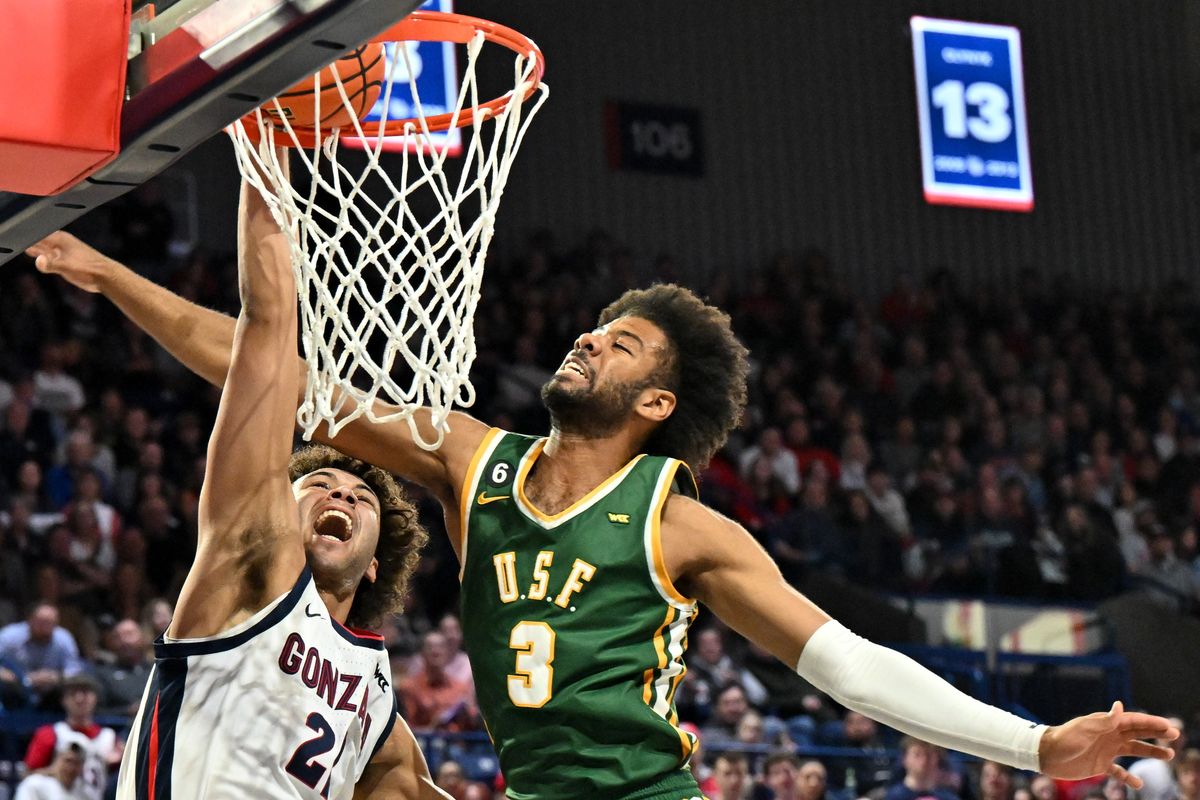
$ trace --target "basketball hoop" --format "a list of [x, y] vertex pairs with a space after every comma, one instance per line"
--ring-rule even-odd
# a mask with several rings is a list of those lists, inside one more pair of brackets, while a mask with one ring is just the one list
[[[435, 450], [443, 441], [452, 405], [470, 406], [475, 400], [468, 373], [476, 355], [473, 326], [487, 250], [493, 235], [495, 216], [515, 156], [532, 119], [548, 95], [542, 53], [532, 41], [513, 30], [479, 18], [420, 10], [372, 39], [372, 43], [449, 41], [464, 45], [467, 57], [455, 108], [445, 113], [425, 115], [408, 47], [393, 46], [404, 66], [416, 113], [407, 119], [351, 120], [351, 129], [293, 126], [277, 100], [229, 127], [241, 175], [260, 191], [289, 240], [300, 302], [300, 334], [308, 371], [305, 396], [296, 416], [307, 440], [326, 421], [330, 436], [363, 414], [374, 423], [406, 419], [416, 443]], [[512, 91], [482, 103], [476, 73], [478, 56], [486, 41], [515, 52]], [[316, 107], [308, 119], [327, 119], [321, 112], [322, 82], [335, 84], [341, 105], [354, 108], [342, 75], [332, 66], [317, 73], [312, 82]], [[432, 134], [455, 129], [463, 131], [461, 170], [455, 179], [445, 174], [452, 144]], [[296, 188], [278, 157], [278, 145], [296, 150], [308, 188]], [[428, 442], [421, 435], [412, 414], [422, 406], [430, 409], [437, 434]], [[339, 157], [339, 144], [363, 152], [365, 167]], [[395, 69], [389, 69], [381, 91], [384, 109], [389, 108]], [[385, 168], [380, 162], [384, 152], [395, 152], [398, 160]], [[376, 413], [377, 399], [397, 406], [387, 413]], [[422, 204], [434, 210], [422, 217]]]

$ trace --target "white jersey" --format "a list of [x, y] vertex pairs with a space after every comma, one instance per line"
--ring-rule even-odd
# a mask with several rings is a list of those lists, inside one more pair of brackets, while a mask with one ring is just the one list
[[13, 800], [86, 800], [87, 795], [81, 791], [82, 779], [78, 780], [73, 788], [69, 789], [61, 784], [57, 778], [51, 775], [34, 773], [24, 779], [17, 789]]
[[397, 700], [390, 683], [389, 661], [381, 637], [351, 631], [331, 619], [306, 566], [293, 589], [239, 626], [212, 638], [156, 641], [156, 662], [126, 744], [117, 790], [119, 800], [247, 799], [260, 800], [348, 798], [370, 759], [389, 734], [397, 714]]
[[103, 800], [108, 782], [108, 768], [115, 753], [117, 737], [113, 728], [103, 727], [93, 739], [71, 728], [64, 720], [53, 724], [56, 750], [60, 750], [69, 743], [78, 745], [83, 755], [82, 774], [73, 791], [85, 800]]

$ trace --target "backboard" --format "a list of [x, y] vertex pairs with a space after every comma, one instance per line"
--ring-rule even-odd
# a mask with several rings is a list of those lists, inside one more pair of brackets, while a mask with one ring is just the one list
[[120, 153], [111, 163], [63, 192], [47, 197], [0, 192], [0, 265], [32, 243], [148, 180], [225, 126], [413, 11], [421, 0], [159, 0], [153, 3], [136, 0], [130, 38], [126, 99], [121, 114]]

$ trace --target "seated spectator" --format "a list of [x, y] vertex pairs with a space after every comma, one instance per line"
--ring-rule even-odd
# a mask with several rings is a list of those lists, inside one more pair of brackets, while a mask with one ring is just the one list
[[892, 485], [892, 480], [886, 468], [882, 464], [874, 463], [867, 468], [867, 481], [863, 491], [872, 508], [887, 525], [896, 538], [905, 538], [911, 535], [911, 524], [903, 496]]
[[490, 794], [482, 784], [467, 779], [462, 765], [452, 759], [446, 759], [440, 763], [434, 775], [434, 784], [454, 800], [472, 800], [486, 798], [490, 798]]
[[874, 792], [892, 781], [892, 757], [883, 740], [878, 722], [856, 711], [848, 710], [835, 737], [826, 736], [823, 743], [841, 747], [856, 748], [865, 752], [858, 758], [835, 758], [826, 762], [835, 784], [854, 798]]
[[9, 622], [17, 617], [21, 606], [27, 602], [32, 592], [32, 574], [37, 561], [42, 560], [43, 537], [33, 531], [31, 507], [25, 500], [17, 500], [12, 503], [7, 514], [0, 512], [0, 622]]
[[826, 800], [828, 780], [826, 767], [818, 760], [808, 760], [801, 765], [798, 772], [796, 782], [798, 789], [796, 796], [797, 800]]
[[788, 495], [794, 495], [799, 492], [801, 484], [800, 472], [796, 454], [785, 446], [782, 432], [777, 427], [767, 427], [761, 433], [757, 443], [744, 451], [739, 460], [739, 471], [743, 480], [751, 483], [751, 476], [756, 463], [761, 460], [765, 462], [771, 475], [777, 478]]
[[762, 768], [762, 784], [771, 791], [772, 800], [797, 800], [800, 796], [797, 777], [800, 766], [799, 758], [790, 752], [777, 752], [770, 755], [764, 760]]
[[738, 725], [743, 717], [751, 708], [745, 691], [739, 683], [730, 683], [717, 691], [712, 714], [707, 723], [701, 730], [701, 737], [705, 742], [707, 749], [717, 750], [737, 740]]
[[1096, 528], [1083, 505], [1073, 501], [1066, 506], [1057, 531], [1065, 549], [1068, 596], [1076, 599], [1095, 600], [1110, 596], [1120, 589], [1124, 573], [1124, 567], [1115, 533], [1111, 535]]
[[836, 483], [840, 477], [840, 465], [836, 456], [832, 451], [817, 444], [812, 439], [808, 420], [801, 415], [790, 419], [785, 431], [785, 440], [788, 447], [795, 455], [797, 460], [797, 467], [802, 478], [808, 478], [814, 469], [822, 469], [826, 478]]
[[4, 411], [4, 423], [0, 430], [0, 468], [7, 480], [25, 460], [40, 465], [47, 464], [52, 456], [54, 441], [47, 412], [34, 408], [30, 403], [15, 399]]
[[848, 557], [846, 545], [829, 503], [829, 491], [827, 482], [814, 476], [807, 481], [803, 490], [801, 506], [780, 519], [767, 530], [767, 537], [771, 551], [777, 561], [784, 576], [790, 583], [799, 584], [809, 569], [820, 568], [833, 574], [844, 574]]
[[893, 484], [905, 490], [915, 482], [916, 474], [920, 466], [922, 451], [916, 436], [916, 425], [912, 415], [903, 415], [896, 422], [892, 437], [882, 441], [879, 446], [879, 464], [886, 469], [892, 480]]
[[[789, 738], [786, 728], [776, 720], [768, 721], [757, 711], [752, 708], [741, 717], [736, 726], [735, 741], [739, 744], [760, 748], [764, 747], [793, 749], [794, 745]], [[754, 772], [758, 773], [759, 759], [754, 758]]]
[[769, 700], [766, 688], [748, 669], [736, 662], [725, 649], [723, 634], [718, 628], [706, 628], [693, 635], [694, 645], [689, 649], [688, 672], [681, 690], [686, 689], [683, 702], [706, 713], [720, 687], [736, 682], [743, 688], [751, 705], [760, 706]]
[[898, 582], [894, 569], [901, 556], [901, 541], [908, 536], [895, 533], [872, 506], [867, 494], [861, 491], [853, 491], [846, 494], [845, 509], [840, 526], [842, 530], [850, 560], [848, 575], [854, 581], [866, 586], [884, 588]]
[[911, 737], [905, 737], [901, 742], [902, 763], [904, 771], [904, 777], [902, 781], [889, 787], [883, 800], [921, 800], [927, 798], [939, 800], [957, 800], [958, 796], [939, 785], [942, 751], [939, 747]]
[[53, 761], [48, 769], [28, 775], [17, 787], [14, 800], [86, 800], [88, 795], [83, 784], [83, 774], [86, 756], [85, 747], [77, 737], [64, 737], [57, 745]]
[[71, 501], [64, 509], [64, 514], [69, 517], [74, 507], [82, 505], [90, 507], [98, 525], [103, 539], [110, 546], [120, 532], [122, 525], [121, 516], [112, 505], [104, 501], [102, 495], [104, 487], [100, 473], [95, 468], [87, 468], [82, 471], [75, 487], [75, 493]]
[[476, 730], [479, 725], [479, 715], [476, 706], [474, 686], [470, 683], [454, 679], [446, 671], [451, 655], [446, 637], [438, 631], [431, 631], [425, 635], [418, 658], [420, 666], [416, 674], [404, 679], [399, 688], [405, 709], [404, 718], [414, 730], [429, 731], [457, 731]]
[[1200, 601], [1200, 575], [1176, 556], [1176, 541], [1162, 525], [1155, 523], [1146, 532], [1148, 559], [1137, 575], [1144, 581], [1140, 584], [1142, 591], [1167, 608], [1183, 610]]
[[838, 486], [844, 491], [865, 490], [867, 486], [867, 470], [874, 459], [869, 444], [864, 435], [857, 433], [851, 433], [845, 437], [842, 444], [840, 462], [840, 476], [838, 480]]
[[1175, 768], [1178, 800], [1200, 800], [1200, 749], [1191, 748], [1183, 751], [1179, 756]]
[[65, 462], [50, 468], [46, 473], [45, 479], [48, 495], [55, 509], [62, 509], [77, 492], [77, 486], [84, 474], [95, 470], [96, 449], [91, 434], [81, 429], [75, 429], [67, 437]]
[[110, 646], [114, 656], [113, 663], [97, 665], [96, 676], [100, 689], [99, 705], [101, 714], [133, 716], [137, 710], [153, 665], [141, 625], [135, 620], [127, 618], [118, 622], [110, 633], [111, 641]]
[[24, 502], [35, 516], [44, 519], [58, 519], [57, 508], [52, 505], [47, 493], [42, 468], [36, 460], [30, 458], [19, 463], [15, 470], [15, 481], [10, 493], [10, 503]]
[[1032, 780], [1029, 787], [1034, 800], [1059, 800], [1059, 794], [1057, 785], [1054, 779], [1046, 775], [1037, 775]]
[[140, 622], [147, 641], [153, 641], [169, 627], [173, 614], [173, 603], [161, 597], [157, 597], [148, 601], [142, 610], [140, 618]]
[[26, 620], [0, 628], [0, 660], [6, 660], [15, 665], [23, 675], [26, 687], [31, 693], [35, 704], [48, 711], [58, 707], [58, 692], [63, 679], [81, 673], [85, 667], [74, 638], [66, 629], [59, 626], [59, 611], [52, 603], [39, 603], [32, 608]]
[[33, 375], [36, 406], [57, 415], [66, 416], [83, 408], [86, 402], [86, 396], [82, 385], [78, 379], [66, 372], [64, 368], [67, 355], [66, 344], [61, 342], [46, 342], [42, 348], [41, 366]]
[[748, 511], [749, 522], [748, 526], [752, 532], [769, 525], [793, 508], [793, 496], [773, 471], [769, 462], [760, 456], [751, 466], [749, 474], [745, 478], [750, 504]]
[[715, 791], [709, 796], [710, 800], [749, 800], [752, 796], [753, 786], [749, 766], [749, 760], [746, 754], [741, 752], [724, 752], [717, 756], [713, 770]]
[[[450, 612], [443, 615], [438, 624], [438, 630], [445, 638], [450, 654], [449, 659], [445, 667], [445, 672], [452, 678], [473, 685], [473, 677], [469, 658], [462, 648], [462, 642], [463, 636], [461, 623], [458, 617]], [[418, 668], [418, 660], [414, 660], [413, 664], [414, 668]]]
[[109, 769], [117, 769], [124, 749], [114, 729], [97, 725], [94, 717], [98, 696], [98, 683], [89, 675], [81, 673], [64, 679], [62, 687], [62, 706], [65, 712], [65, 720], [36, 729], [27, 749], [25, 763], [29, 770], [36, 770], [50, 765], [60, 740], [78, 741], [83, 748], [84, 758], [80, 796], [92, 800], [102, 800], [107, 786]]
[[979, 778], [979, 800], [1013, 800], [1013, 784], [1012, 769], [1006, 765], [991, 761], [983, 761], [980, 767]]
[[827, 779], [825, 767], [818, 761], [810, 760], [802, 764], [799, 758], [790, 752], [774, 753], [765, 760], [763, 770], [763, 783], [772, 793], [773, 800], [825, 800]]

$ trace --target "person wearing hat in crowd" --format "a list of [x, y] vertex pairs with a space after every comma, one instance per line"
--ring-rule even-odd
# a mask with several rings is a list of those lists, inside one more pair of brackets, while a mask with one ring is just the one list
[[28, 775], [17, 787], [14, 800], [85, 800], [89, 796], [84, 791], [83, 771], [86, 759], [86, 746], [79, 734], [74, 734], [69, 738], [61, 739], [56, 747], [54, 760], [48, 769]]
[[62, 684], [62, 705], [66, 715], [64, 720], [39, 727], [35, 730], [26, 753], [25, 764], [29, 771], [38, 770], [51, 765], [60, 741], [76, 741], [81, 745], [83, 756], [81, 784], [77, 791], [78, 796], [87, 800], [102, 800], [107, 785], [109, 768], [119, 764], [123, 750], [123, 744], [113, 729], [99, 725], [94, 717], [99, 694], [99, 684], [90, 674], [81, 673], [66, 677]]

